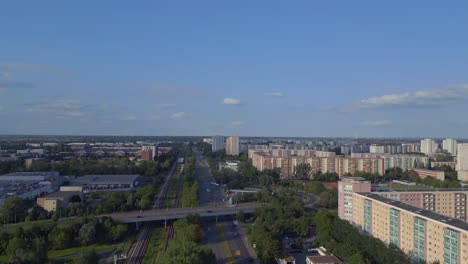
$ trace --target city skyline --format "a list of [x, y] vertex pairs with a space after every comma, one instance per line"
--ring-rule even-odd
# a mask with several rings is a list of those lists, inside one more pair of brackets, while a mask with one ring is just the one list
[[464, 34], [468, 19], [465, 14], [467, 3], [459, 3], [449, 6], [434, 2], [350, 3], [316, 3], [304, 2], [294, 7], [272, 2], [239, 3], [198, 2], [185, 4], [145, 2], [139, 5], [113, 5], [110, 13], [106, 3], [81, 2], [73, 4], [50, 1], [30, 4], [30, 9], [13, 2], [5, 4], [0, 11], [0, 28], [3, 40], [0, 61], [0, 118], [6, 125], [0, 127], [0, 134], [81, 135], [114, 135], [197, 136], [220, 135], [299, 137], [374, 137], [465, 138], [468, 133], [468, 125], [463, 115], [468, 109], [468, 82], [466, 78], [468, 34]]

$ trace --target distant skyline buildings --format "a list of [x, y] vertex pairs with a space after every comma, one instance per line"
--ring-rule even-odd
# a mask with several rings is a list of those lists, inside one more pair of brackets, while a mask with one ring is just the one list
[[424, 139], [422, 140], [421, 141], [421, 153], [423, 153], [427, 155], [431, 155], [435, 153], [435, 151], [437, 148], [437, 143], [432, 139]]
[[226, 143], [226, 155], [234, 156], [238, 156], [240, 153], [240, 143], [239, 136], [235, 135], [230, 136], [232, 137], [227, 138]]
[[458, 179], [462, 181], [468, 181], [468, 143], [459, 143], [457, 146], [458, 157], [457, 158], [458, 164], [457, 168], [458, 172]]
[[445, 139], [444, 141], [443, 139], [442, 145], [443, 151], [449, 153], [454, 156], [458, 155], [457, 154], [457, 140], [451, 139]]
[[214, 136], [213, 136], [211, 140], [212, 148], [212, 152], [217, 152], [217, 151], [225, 149], [225, 138], [224, 136], [216, 135]]

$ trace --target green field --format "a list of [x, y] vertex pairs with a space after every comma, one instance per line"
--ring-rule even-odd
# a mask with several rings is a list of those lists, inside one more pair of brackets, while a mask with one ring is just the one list
[[[51, 250], [47, 253], [50, 260], [71, 261], [80, 256], [80, 253], [87, 252], [94, 250], [97, 254], [108, 253], [113, 252], [117, 248], [117, 244], [97, 244], [93, 245], [80, 247], [77, 247], [60, 250]], [[0, 262], [3, 263], [8, 262], [8, 256], [2, 255], [0, 258]]]

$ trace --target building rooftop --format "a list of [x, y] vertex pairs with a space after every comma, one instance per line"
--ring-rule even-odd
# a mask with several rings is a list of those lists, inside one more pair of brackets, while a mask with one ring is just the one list
[[344, 176], [340, 178], [340, 181], [345, 181], [343, 182], [352, 181], [357, 181], [368, 182], [367, 180], [361, 177], [354, 177], [348, 176]]
[[45, 172], [16, 172], [0, 175], [1, 176], [58, 176], [59, 174], [59, 172], [53, 171], [49, 171]]
[[334, 256], [307, 256], [307, 260], [308, 258], [312, 263], [317, 264], [344, 264], [344, 262]]
[[462, 230], [466, 232], [468, 229], [468, 222], [444, 216], [428, 210], [418, 208], [399, 201], [397, 201], [372, 193], [356, 193], [358, 194], [372, 199], [380, 202], [385, 203], [397, 208], [416, 214], [422, 217], [448, 225]]
[[468, 192], [468, 188], [437, 188], [417, 189], [391, 189], [391, 187], [388, 188], [390, 189], [381, 190], [377, 191], [377, 193], [382, 192], [386, 193], [387, 192]]

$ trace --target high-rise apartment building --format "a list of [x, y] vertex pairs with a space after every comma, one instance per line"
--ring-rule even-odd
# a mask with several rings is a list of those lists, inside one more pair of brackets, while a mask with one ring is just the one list
[[142, 159], [145, 160], [149, 161], [150, 160], [154, 160], [154, 158], [158, 156], [158, 146], [156, 145], [142, 145], [141, 154]]
[[385, 146], [378, 145], [372, 144], [370, 147], [370, 148], [369, 152], [375, 154], [381, 154], [385, 153]]
[[430, 139], [425, 139], [421, 140], [421, 153], [423, 153], [427, 155], [431, 155], [435, 153], [435, 151], [437, 148], [437, 144], [434, 140]]
[[468, 143], [459, 143], [457, 146], [457, 160], [458, 162], [457, 167], [458, 175], [458, 179], [462, 181], [468, 181]]
[[352, 193], [352, 204], [353, 208], [352, 219], [350, 222], [366, 233], [381, 240], [387, 244], [392, 244], [398, 247], [405, 253], [411, 255], [415, 261], [431, 263], [435, 262], [442, 263], [468, 263], [468, 223], [464, 221], [440, 215], [431, 211], [415, 207], [402, 202], [389, 199], [373, 193]]
[[454, 156], [458, 155], [457, 154], [457, 141], [453, 139], [444, 139], [442, 145], [443, 151], [449, 153]]
[[237, 135], [233, 135], [227, 139], [226, 142], [226, 155], [237, 156], [239, 155], [240, 151], [240, 143], [239, 138]]
[[349, 221], [352, 221], [353, 207], [353, 200], [352, 196], [354, 192], [371, 192], [371, 183], [360, 177], [342, 177], [338, 183], [338, 214], [341, 219]]
[[212, 148], [212, 152], [214, 152], [225, 149], [225, 137], [223, 136], [215, 135], [217, 136], [213, 136], [211, 140]]

